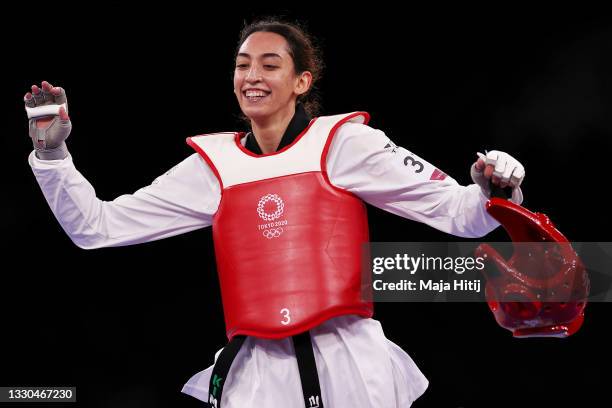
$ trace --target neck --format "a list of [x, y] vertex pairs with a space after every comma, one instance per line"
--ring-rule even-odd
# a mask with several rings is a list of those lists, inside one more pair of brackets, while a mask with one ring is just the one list
[[287, 128], [295, 113], [295, 104], [289, 104], [288, 108], [275, 114], [271, 117], [262, 120], [254, 119], [251, 120], [251, 127], [256, 140], [264, 155], [276, 151]]

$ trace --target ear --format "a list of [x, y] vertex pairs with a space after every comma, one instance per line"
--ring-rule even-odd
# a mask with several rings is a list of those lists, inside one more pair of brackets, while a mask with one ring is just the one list
[[304, 71], [304, 72], [297, 76], [294, 91], [298, 96], [306, 93], [310, 88], [312, 84], [312, 73], [308, 71]]

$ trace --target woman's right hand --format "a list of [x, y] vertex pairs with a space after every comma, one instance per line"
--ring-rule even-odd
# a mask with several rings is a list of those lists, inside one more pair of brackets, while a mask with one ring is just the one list
[[[68, 155], [68, 151], [65, 142], [71, 131], [72, 125], [66, 109], [62, 106], [59, 110], [59, 115], [42, 117], [30, 119], [29, 124], [29, 134], [34, 146], [36, 155], [39, 159], [46, 160], [59, 160], [63, 159]], [[64, 89], [60, 87], [54, 87], [44, 80], [40, 87], [33, 85], [30, 92], [26, 93], [24, 100], [26, 107], [32, 108], [49, 105], [58, 105], [67, 104], [67, 99]]]

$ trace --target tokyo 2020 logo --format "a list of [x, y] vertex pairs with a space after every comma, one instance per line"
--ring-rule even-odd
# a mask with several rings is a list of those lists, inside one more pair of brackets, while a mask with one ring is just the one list
[[258, 226], [259, 230], [262, 230], [262, 235], [268, 239], [278, 238], [283, 232], [282, 226], [287, 225], [287, 220], [274, 221], [283, 216], [284, 208], [284, 203], [281, 197], [277, 194], [266, 194], [260, 198], [257, 207], [257, 212], [260, 218], [269, 222]]
[[[284, 203], [281, 197], [276, 194], [267, 194], [260, 198], [257, 208], [258, 215], [265, 221], [272, 221], [276, 219], [280, 218], [283, 213], [284, 209]], [[266, 212], [264, 207], [269, 202], [273, 202], [277, 208], [272, 212]]]

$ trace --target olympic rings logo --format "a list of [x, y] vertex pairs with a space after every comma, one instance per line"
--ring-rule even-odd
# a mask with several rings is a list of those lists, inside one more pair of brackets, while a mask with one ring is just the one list
[[279, 228], [274, 228], [266, 230], [265, 230], [261, 233], [268, 239], [270, 239], [278, 237], [282, 234], [283, 230], [283, 228]]
[[[276, 194], [267, 194], [259, 200], [257, 208], [258, 215], [263, 219], [267, 221], [272, 221], [276, 219], [280, 218], [283, 213], [284, 209], [284, 203], [282, 199]], [[264, 211], [264, 205], [270, 201], [275, 202], [277, 209], [272, 213], [268, 213]]]

